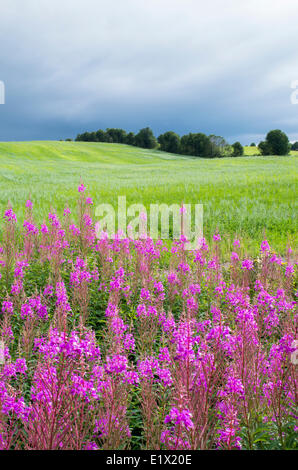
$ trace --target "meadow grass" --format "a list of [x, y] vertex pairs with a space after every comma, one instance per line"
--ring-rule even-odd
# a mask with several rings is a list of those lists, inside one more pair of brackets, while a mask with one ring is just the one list
[[10, 201], [20, 221], [24, 215], [25, 203], [29, 196], [33, 202], [36, 221], [41, 222], [46, 218], [50, 206], [61, 215], [66, 204], [71, 208], [76, 208], [77, 188], [81, 177], [93, 200], [95, 206], [100, 203], [112, 203], [116, 210], [118, 196], [125, 195], [128, 203], [142, 203], [149, 209], [150, 203], [201, 203], [204, 207], [204, 234], [207, 238], [218, 229], [221, 234], [231, 238], [236, 234], [243, 239], [247, 253], [256, 254], [264, 233], [275, 250], [282, 251], [289, 239], [293, 245], [297, 232], [297, 194], [298, 156], [294, 154], [286, 157], [266, 156], [250, 156], [238, 158], [206, 159], [168, 154], [155, 150], [147, 150], [119, 144], [44, 141], [36, 142], [0, 143], [0, 209], [2, 213]]

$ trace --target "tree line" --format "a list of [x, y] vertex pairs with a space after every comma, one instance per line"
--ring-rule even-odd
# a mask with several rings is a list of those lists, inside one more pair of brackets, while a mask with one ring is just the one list
[[243, 155], [244, 150], [240, 143], [236, 142], [232, 145], [228, 144], [226, 140], [220, 136], [212, 135], [208, 136], [203, 133], [190, 133], [181, 137], [176, 133], [172, 131], [168, 131], [160, 135], [156, 139], [151, 128], [147, 127], [142, 129], [136, 134], [132, 132], [127, 133], [125, 130], [117, 128], [109, 128], [105, 131], [100, 129], [94, 132], [86, 132], [77, 135], [75, 141], [92, 142], [104, 142], [125, 144], [148, 149], [153, 149], [157, 148], [162, 151], [177, 154], [210, 158], [229, 156], [238, 156]]
[[[152, 130], [148, 127], [141, 129], [138, 133], [128, 132], [119, 128], [107, 128], [105, 131], [101, 129], [93, 132], [86, 132], [77, 135], [75, 141], [92, 142], [101, 142], [125, 144], [147, 149], [157, 149], [170, 153], [208, 158], [231, 157], [236, 157], [244, 154], [244, 149], [240, 142], [236, 142], [231, 145], [221, 136], [211, 135], [208, 136], [203, 133], [190, 133], [181, 137], [176, 133], [172, 131], [168, 131], [160, 135], [156, 138]], [[258, 147], [262, 155], [284, 155], [288, 154], [290, 150], [298, 150], [298, 142], [291, 145], [288, 138], [285, 133], [279, 130], [274, 130], [267, 133], [266, 140], [259, 143]], [[256, 146], [254, 142], [250, 146]]]

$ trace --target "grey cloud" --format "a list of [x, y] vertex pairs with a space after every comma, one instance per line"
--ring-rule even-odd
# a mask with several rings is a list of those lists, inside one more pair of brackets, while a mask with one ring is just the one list
[[56, 139], [75, 135], [83, 130], [120, 126], [128, 130], [136, 130], [149, 124], [157, 134], [170, 128], [180, 133], [198, 130], [222, 135], [231, 140], [237, 137], [244, 143], [251, 137], [263, 136], [269, 129], [281, 127], [294, 139], [298, 139], [298, 107], [290, 103], [291, 81], [298, 79], [297, 51], [297, 21], [298, 5], [296, 1], [270, 0], [243, 2], [236, 0], [219, 1], [177, 0], [109, 0], [51, 0], [2, 0], [0, 20], [0, 79], [6, 83], [6, 104], [0, 106], [0, 140]]

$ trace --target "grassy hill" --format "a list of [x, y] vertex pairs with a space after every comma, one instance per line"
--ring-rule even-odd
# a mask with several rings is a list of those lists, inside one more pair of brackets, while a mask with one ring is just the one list
[[62, 214], [65, 203], [74, 209], [77, 197], [77, 187], [81, 177], [96, 205], [103, 202], [112, 203], [117, 208], [117, 195], [126, 195], [128, 204], [139, 201], [149, 207], [150, 203], [202, 203], [204, 207], [204, 231], [207, 238], [217, 227], [221, 234], [227, 234], [233, 237], [235, 233], [244, 238], [247, 251], [255, 252], [264, 232], [274, 248], [281, 250], [289, 237], [293, 240], [297, 231], [297, 191], [298, 157], [294, 155], [283, 157], [266, 157], [254, 156], [210, 160], [175, 155], [117, 144], [70, 142], [43, 142], [0, 143], [0, 209], [2, 213], [9, 199], [21, 221], [24, 211], [24, 204], [29, 195], [34, 203], [36, 219], [40, 222], [46, 217], [50, 206]]

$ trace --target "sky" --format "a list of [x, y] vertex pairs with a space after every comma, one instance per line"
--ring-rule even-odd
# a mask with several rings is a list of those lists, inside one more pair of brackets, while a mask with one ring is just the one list
[[294, 91], [291, 86], [296, 80], [298, 98], [298, 0], [67, 0], [0, 0], [0, 81], [5, 85], [5, 104], [0, 104], [0, 141], [35, 140], [56, 140], [75, 137], [78, 133], [111, 127], [118, 127], [135, 132], [144, 127], [150, 126], [156, 135], [171, 129], [181, 135], [190, 132], [201, 132], [223, 136], [231, 143], [237, 140], [244, 144], [259, 143], [270, 129], [283, 129], [292, 141], [298, 140], [298, 105], [290, 101]]

